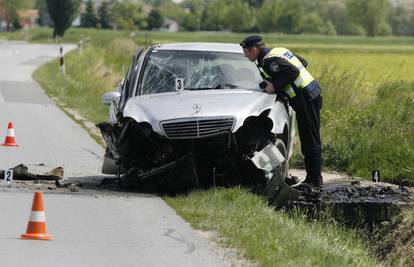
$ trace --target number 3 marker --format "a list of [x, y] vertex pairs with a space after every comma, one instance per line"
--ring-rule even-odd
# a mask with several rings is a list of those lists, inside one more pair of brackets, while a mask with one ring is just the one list
[[175, 81], [175, 90], [178, 91], [182, 91], [184, 88], [184, 79], [182, 78], [176, 78]]

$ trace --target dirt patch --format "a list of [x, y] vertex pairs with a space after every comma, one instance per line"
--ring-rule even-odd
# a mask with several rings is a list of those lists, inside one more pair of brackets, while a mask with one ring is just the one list
[[362, 179], [345, 177], [337, 180], [333, 180], [326, 184], [321, 190], [309, 189], [304, 191], [297, 201], [293, 201], [290, 206], [305, 209], [312, 215], [328, 214], [335, 219], [348, 225], [353, 227], [358, 226], [368, 227], [372, 231], [379, 225], [385, 222], [392, 221], [393, 218], [400, 214], [403, 209], [409, 207], [414, 207], [414, 193], [412, 189], [405, 187], [384, 183], [373, 183]]

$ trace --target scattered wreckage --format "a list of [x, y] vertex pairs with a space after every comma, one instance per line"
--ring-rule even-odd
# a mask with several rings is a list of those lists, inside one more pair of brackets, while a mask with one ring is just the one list
[[[30, 181], [44, 180], [47, 181], [54, 181], [58, 182], [59, 181], [63, 178], [64, 174], [64, 169], [61, 167], [57, 167], [50, 171], [43, 174], [35, 174], [28, 171], [28, 167], [22, 164], [20, 164], [10, 169], [13, 170], [13, 180]], [[0, 170], [0, 177], [4, 177], [5, 170]]]
[[110, 105], [109, 121], [97, 124], [107, 145], [102, 171], [106, 174], [117, 174], [123, 185], [135, 185], [177, 192], [196, 187], [243, 184], [250, 185], [262, 192], [271, 185], [278, 187], [279, 182], [272, 181], [272, 177], [281, 177], [281, 184], [288, 171], [288, 163], [294, 131], [292, 124], [294, 120], [294, 112], [285, 102], [274, 95], [262, 92], [259, 85], [262, 80], [255, 64], [246, 60], [240, 46], [232, 44], [204, 43], [185, 44], [168, 44], [152, 46], [144, 50], [138, 50], [134, 56], [128, 72], [116, 92], [106, 93], [103, 97], [103, 103]]

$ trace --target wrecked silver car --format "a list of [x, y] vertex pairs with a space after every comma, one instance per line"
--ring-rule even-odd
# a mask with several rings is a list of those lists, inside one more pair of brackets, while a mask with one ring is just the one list
[[[177, 191], [195, 187], [222, 186], [238, 184], [244, 184], [263, 189], [276, 172], [282, 177], [286, 177], [293, 132], [293, 112], [288, 105], [273, 94], [264, 93], [258, 86], [262, 80], [255, 64], [246, 59], [239, 45], [215, 43], [158, 44], [143, 50], [138, 50], [117, 92], [106, 93], [103, 97], [103, 103], [110, 105], [109, 121], [98, 124], [107, 146], [102, 173], [119, 175], [123, 184], [156, 187]], [[274, 164], [275, 149], [282, 159], [278, 164]]]

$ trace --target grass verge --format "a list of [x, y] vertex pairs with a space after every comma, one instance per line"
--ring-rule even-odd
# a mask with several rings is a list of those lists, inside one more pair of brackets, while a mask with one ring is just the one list
[[373, 243], [376, 254], [390, 266], [414, 266], [414, 208], [406, 210], [391, 222], [379, 230], [372, 238], [376, 241], [371, 243]]
[[165, 198], [166, 202], [177, 210], [178, 214], [190, 223], [193, 227], [198, 229], [217, 232], [221, 238], [217, 241], [224, 246], [238, 249], [246, 259], [263, 266], [377, 266], [378, 264], [370, 254], [369, 250], [354, 231], [342, 229], [333, 222], [325, 221], [316, 221], [310, 222], [299, 212], [292, 216], [285, 213], [275, 211], [268, 207], [264, 199], [239, 188], [222, 189], [194, 192], [186, 196], [171, 198]]

